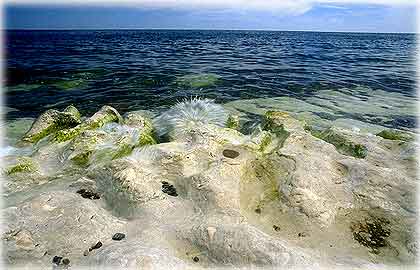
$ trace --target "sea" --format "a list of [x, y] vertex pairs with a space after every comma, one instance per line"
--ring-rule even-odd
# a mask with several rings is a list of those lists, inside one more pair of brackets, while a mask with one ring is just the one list
[[288, 110], [297, 113], [310, 113], [318, 118], [330, 121], [349, 119], [356, 123], [362, 123], [412, 131], [416, 128], [416, 34], [270, 31], [157, 30], [5, 30], [4, 121], [35, 118], [48, 109], [62, 109], [71, 104], [75, 105], [83, 115], [89, 116], [106, 104], [115, 107], [121, 114], [135, 110], [163, 111], [177, 102], [194, 97], [209, 98], [242, 111], [252, 113], [251, 106], [261, 108], [270, 103], [269, 109]]

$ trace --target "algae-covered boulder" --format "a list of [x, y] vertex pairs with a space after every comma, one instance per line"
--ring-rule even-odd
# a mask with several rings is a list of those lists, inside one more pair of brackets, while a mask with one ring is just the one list
[[55, 142], [61, 142], [69, 140], [75, 137], [85, 130], [97, 129], [101, 127], [107, 123], [114, 122], [120, 123], [123, 121], [121, 116], [116, 109], [110, 106], [105, 105], [97, 112], [92, 116], [79, 125], [73, 128], [57, 131], [53, 136]]
[[414, 140], [413, 136], [407, 133], [397, 130], [392, 129], [388, 129], [382, 131], [377, 134], [376, 135], [385, 139], [391, 140], [408, 141]]
[[60, 130], [74, 127], [81, 123], [80, 115], [77, 109], [73, 106], [68, 106], [65, 110], [61, 112], [53, 109], [48, 110], [41, 115], [32, 125], [30, 129], [24, 136], [22, 140], [28, 142], [34, 143], [38, 141], [48, 135], [55, 132]]

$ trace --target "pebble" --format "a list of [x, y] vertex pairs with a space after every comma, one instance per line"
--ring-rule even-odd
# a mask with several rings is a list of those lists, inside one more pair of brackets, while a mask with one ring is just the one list
[[255, 213], [260, 214], [261, 213], [261, 209], [260, 208], [256, 208], [255, 211]]
[[66, 258], [62, 260], [62, 263], [65, 265], [69, 265], [70, 264], [70, 260], [67, 258]]
[[63, 257], [58, 256], [54, 256], [52, 262], [57, 265], [59, 265], [61, 261], [63, 258]]
[[85, 189], [81, 189], [76, 192], [77, 193], [79, 194], [84, 198], [93, 200], [100, 199], [100, 198], [99, 194], [96, 193]]
[[193, 261], [196, 262], [200, 261], [199, 260], [199, 259], [196, 255], [194, 258], [193, 256]]
[[116, 233], [112, 236], [112, 240], [113, 240], [119, 241], [125, 238], [125, 234], [123, 233]]
[[89, 250], [85, 250], [83, 254], [84, 256], [88, 256], [89, 252]]
[[92, 250], [100, 248], [102, 246], [102, 242], [98, 241], [95, 245], [90, 248], [89, 247], [89, 251], [93, 251]]
[[304, 237], [308, 236], [308, 234], [304, 232], [301, 232], [299, 233], [298, 234], [299, 237]]
[[176, 196], [174, 197], [178, 196], [176, 189], [174, 186], [165, 181], [162, 181], [162, 192], [163, 192], [171, 196]]
[[223, 151], [223, 156], [228, 157], [226, 158], [231, 158], [233, 159], [239, 156], [239, 152], [238, 152], [234, 150], [226, 149], [224, 150]]
[[273, 225], [273, 229], [276, 231], [280, 231], [280, 227], [279, 227], [275, 225]]

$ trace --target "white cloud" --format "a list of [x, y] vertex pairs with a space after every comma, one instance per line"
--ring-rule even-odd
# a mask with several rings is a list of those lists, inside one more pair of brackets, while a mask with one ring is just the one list
[[127, 6], [143, 8], [160, 8], [183, 9], [228, 9], [251, 10], [273, 11], [290, 14], [302, 14], [309, 10], [315, 5], [337, 5], [342, 6], [354, 4], [366, 4], [392, 6], [416, 6], [416, 0], [72, 0], [21, 0], [5, 0], [5, 4], [46, 4], [59, 5], [63, 4], [80, 5], [100, 5]]

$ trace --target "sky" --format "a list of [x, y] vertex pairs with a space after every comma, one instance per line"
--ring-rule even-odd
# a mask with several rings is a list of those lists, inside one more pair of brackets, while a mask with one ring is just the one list
[[5, 3], [5, 25], [6, 29], [148, 29], [217, 29], [320, 31], [368, 32], [416, 32], [416, 11], [415, 0], [178, 0], [121, 0], [117, 3], [104, 0], [66, 1], [55, 0], [50, 2], [10, 1]]

